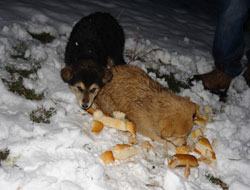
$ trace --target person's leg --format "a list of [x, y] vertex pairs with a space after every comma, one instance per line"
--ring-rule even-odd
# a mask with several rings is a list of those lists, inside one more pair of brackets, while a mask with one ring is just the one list
[[213, 50], [213, 54], [215, 62], [215, 66], [221, 71], [232, 78], [240, 74], [244, 68], [240, 61], [242, 57], [244, 49], [244, 33], [243, 28], [248, 16], [248, 11], [250, 7], [250, 0], [220, 0], [220, 12], [215, 34], [214, 41]]
[[246, 71], [244, 71], [243, 77], [244, 77], [249, 87], [250, 87], [250, 48], [247, 52], [247, 56], [248, 62]]
[[[187, 81], [192, 86], [192, 81], [196, 80], [200, 80], [203, 82], [204, 88], [215, 94], [217, 94], [220, 96], [221, 100], [226, 98], [227, 90], [230, 86], [231, 80], [242, 72], [244, 68], [241, 63], [241, 59], [243, 54], [244, 46], [244, 34], [243, 28], [248, 16], [248, 12], [250, 8], [250, 0], [220, 0], [220, 4], [219, 17], [214, 38], [213, 50], [213, 54], [216, 68], [212, 71], [201, 75], [196, 75]], [[250, 67], [248, 64], [248, 73], [250, 77]], [[247, 80], [244, 73], [243, 77]]]

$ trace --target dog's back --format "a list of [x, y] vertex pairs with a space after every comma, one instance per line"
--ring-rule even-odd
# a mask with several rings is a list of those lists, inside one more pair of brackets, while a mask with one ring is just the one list
[[153, 80], [143, 71], [135, 66], [127, 65], [120, 65], [122, 66], [117, 66], [112, 69], [113, 75], [113, 79], [108, 83], [105, 86], [100, 92], [96, 99], [96, 103], [105, 113], [111, 114], [115, 111], [121, 111], [125, 113], [128, 119], [135, 123], [138, 132], [153, 139], [163, 143], [167, 141], [171, 141], [177, 145], [183, 144], [187, 135], [190, 131], [193, 125], [193, 116], [195, 113], [195, 104], [184, 98], [178, 96], [169, 91], [169, 90]]
[[124, 64], [123, 53], [125, 39], [123, 30], [115, 18], [108, 13], [97, 12], [82, 18], [79, 22], [75, 24], [69, 38], [65, 53], [65, 61], [66, 65], [79, 64], [78, 61], [85, 59], [91, 59], [97, 63], [102, 66], [106, 66], [108, 57], [109, 57], [113, 60], [115, 64]]

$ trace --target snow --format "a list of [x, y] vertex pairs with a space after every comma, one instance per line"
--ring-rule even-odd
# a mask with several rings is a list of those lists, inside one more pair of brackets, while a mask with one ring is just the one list
[[[216, 3], [212, 1], [205, 1], [201, 3], [196, 0], [159, 1], [137, 0], [118, 1], [54, 0], [33, 1], [23, 0], [0, 1], [0, 78], [11, 79], [4, 66], [12, 66], [24, 69], [29, 69], [32, 62], [41, 62], [41, 68], [30, 78], [24, 80], [24, 86], [39, 93], [44, 93], [45, 97], [41, 100], [28, 100], [17, 94], [10, 92], [4, 82], [0, 79], [0, 150], [8, 149], [10, 153], [7, 160], [1, 162], [0, 169], [0, 189], [11, 190], [45, 190], [134, 190], [159, 189], [178, 190], [222, 189], [217, 185], [213, 184], [205, 177], [207, 173], [219, 178], [228, 185], [230, 190], [246, 190], [250, 188], [250, 90], [242, 76], [237, 77], [230, 86], [228, 99], [226, 103], [220, 102], [218, 97], [205, 90], [201, 82], [196, 82], [191, 89], [182, 89], [179, 96], [189, 96], [192, 100], [201, 106], [208, 106], [212, 108], [214, 113], [214, 122], [207, 124], [207, 137], [211, 142], [216, 140], [218, 145], [214, 148], [217, 158], [217, 168], [214, 170], [201, 162], [199, 168], [192, 168], [188, 181], [183, 177], [184, 169], [180, 168], [173, 170], [168, 167], [166, 157], [166, 150], [160, 144], [138, 134], [138, 141], [149, 140], [156, 149], [147, 151], [140, 148], [140, 154], [127, 160], [104, 165], [99, 155], [118, 143], [127, 143], [128, 139], [125, 133], [107, 127], [98, 135], [91, 132], [90, 123], [92, 116], [80, 109], [75, 96], [69, 87], [62, 80], [60, 76], [60, 70], [64, 65], [64, 50], [73, 25], [82, 17], [96, 11], [106, 11], [112, 13], [119, 21], [125, 30], [126, 38], [125, 52], [134, 51], [136, 44], [136, 34], [139, 34], [139, 41], [136, 47], [141, 56], [153, 49], [157, 49], [143, 57], [145, 62], [138, 60], [130, 62], [129, 58], [125, 56], [126, 61], [141, 68], [145, 71], [149, 67], [159, 70], [161, 74], [175, 73], [177, 79], [183, 81], [195, 74], [210, 71], [213, 66], [211, 51], [217, 11]], [[31, 122], [30, 113], [40, 107], [48, 109], [53, 107], [56, 111], [50, 119], [50, 124]], [[19, 42], [26, 42], [28, 46], [24, 57], [30, 61], [11, 58], [12, 47]], [[43, 44], [31, 37], [27, 31], [35, 33], [47, 32], [57, 38], [51, 43]], [[154, 73], [148, 74], [163, 85], [168, 86], [167, 82], [163, 79], [158, 79]], [[159, 64], [158, 59], [162, 60], [164, 64]]]

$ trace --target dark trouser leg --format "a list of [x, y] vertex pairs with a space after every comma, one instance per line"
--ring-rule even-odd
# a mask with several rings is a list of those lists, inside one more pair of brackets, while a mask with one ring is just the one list
[[220, 12], [219, 19], [217, 25], [214, 39], [213, 52], [216, 67], [218, 68], [230, 77], [234, 77], [240, 74], [244, 68], [241, 63], [241, 59], [243, 54], [244, 48], [244, 34], [243, 27], [248, 15], [248, 11], [250, 7], [250, 0], [220, 0]]

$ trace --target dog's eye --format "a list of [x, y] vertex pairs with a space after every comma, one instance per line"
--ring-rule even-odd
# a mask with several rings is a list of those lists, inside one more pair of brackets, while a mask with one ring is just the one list
[[96, 90], [96, 88], [93, 88], [89, 91], [92, 93], [94, 93]]
[[81, 92], [84, 90], [79, 86], [77, 86], [77, 89]]

